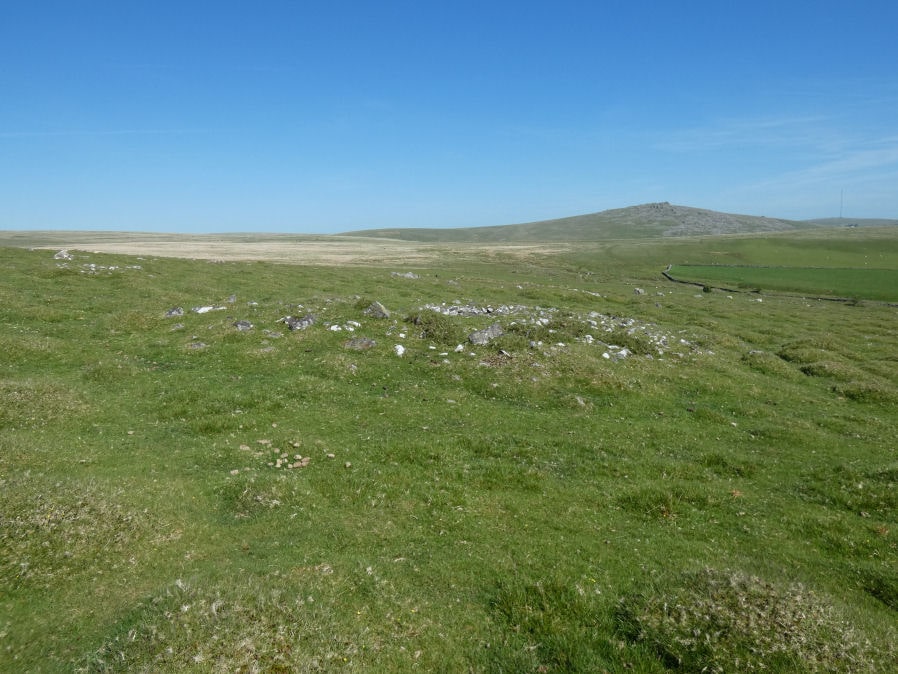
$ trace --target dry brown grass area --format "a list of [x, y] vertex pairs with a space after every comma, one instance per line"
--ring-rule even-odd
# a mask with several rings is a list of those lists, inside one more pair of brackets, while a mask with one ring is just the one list
[[541, 255], [565, 252], [571, 248], [565, 244], [472, 244], [462, 243], [442, 244], [337, 236], [248, 235], [182, 235], [110, 233], [106, 232], [31, 232], [27, 238], [0, 232], [0, 245], [27, 246], [33, 248], [163, 257], [225, 261], [262, 261], [291, 264], [330, 265], [427, 265], [451, 255], [460, 257], [477, 256], [523, 259]]
[[262, 261], [293, 264], [311, 264], [316, 265], [425, 263], [436, 258], [439, 253], [431, 247], [421, 245], [401, 243], [359, 243], [338, 241], [261, 241], [251, 242], [219, 240], [201, 241], [136, 241], [130, 242], [102, 242], [72, 246], [70, 250], [86, 250], [105, 253], [227, 261]]

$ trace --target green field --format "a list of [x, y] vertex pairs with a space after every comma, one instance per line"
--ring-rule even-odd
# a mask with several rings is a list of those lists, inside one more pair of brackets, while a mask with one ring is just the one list
[[[821, 234], [589, 243], [567, 252], [509, 254], [471, 247], [445, 248], [437, 258], [405, 264], [324, 265], [221, 262], [72, 251], [74, 260], [54, 260], [53, 251], [0, 248], [0, 651], [0, 671], [286, 672], [290, 671], [653, 672], [679, 671], [894, 672], [898, 661], [898, 361], [898, 309], [881, 303], [845, 304], [774, 295], [707, 293], [660, 277], [667, 262], [779, 264], [799, 250], [802, 265], [854, 266], [876, 250], [893, 270], [895, 239], [870, 230], [847, 248]], [[498, 323], [504, 333], [483, 346], [468, 341], [470, 333]], [[316, 318], [306, 329], [290, 330], [281, 318]], [[386, 319], [367, 311], [376, 300], [392, 311]]]
[[802, 293], [817, 296], [874, 300], [894, 302], [898, 300], [898, 270], [889, 269], [765, 267], [721, 265], [673, 265], [669, 271], [670, 275], [678, 280], [718, 287], [725, 287], [742, 290]]

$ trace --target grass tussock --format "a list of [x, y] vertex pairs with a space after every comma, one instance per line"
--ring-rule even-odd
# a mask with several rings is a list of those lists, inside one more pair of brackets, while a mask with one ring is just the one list
[[857, 369], [843, 362], [831, 361], [820, 361], [803, 365], [800, 367], [800, 371], [808, 376], [833, 379], [839, 381], [849, 381], [857, 378], [860, 373]]
[[856, 402], [890, 404], [898, 401], [898, 389], [887, 382], [872, 380], [870, 381], [851, 381], [833, 386], [833, 391], [839, 395]]
[[762, 374], [785, 380], [794, 379], [798, 376], [796, 371], [786, 360], [772, 353], [758, 350], [754, 350], [742, 356], [742, 361], [751, 369]]
[[68, 583], [79, 573], [90, 574], [137, 563], [129, 550], [154, 530], [154, 519], [150, 513], [129, 508], [123, 501], [121, 491], [104, 489], [94, 483], [49, 483], [35, 479], [24, 479], [17, 482], [3, 482], [0, 491], [0, 577], [6, 587], [50, 589], [57, 583]]
[[75, 391], [60, 384], [39, 379], [17, 380], [0, 380], [0, 429], [6, 426], [14, 426], [32, 428], [44, 426], [55, 421], [82, 414], [89, 410], [89, 406]]
[[656, 652], [667, 667], [685, 671], [723, 672], [776, 671], [805, 672], [876, 672], [882, 657], [863, 634], [853, 627], [826, 597], [800, 585], [779, 586], [743, 573], [705, 569], [698, 572], [684, 574], [663, 584], [658, 582], [651, 590], [631, 594], [621, 599], [616, 616], [618, 628], [626, 640], [646, 645]]
[[472, 657], [474, 671], [517, 672], [579, 672], [602, 671], [614, 660], [606, 641], [600, 637], [603, 618], [594, 601], [595, 595], [590, 596], [582, 587], [556, 580], [529, 582], [510, 580], [498, 583], [489, 601], [490, 610], [496, 625], [489, 642], [475, 652]]
[[464, 341], [466, 336], [457, 320], [432, 310], [426, 310], [409, 315], [406, 319], [407, 322], [413, 325], [420, 338], [433, 341], [444, 346], [454, 346]]
[[[345, 664], [353, 653], [351, 642], [324, 621], [311, 595], [279, 589], [277, 577], [270, 577], [270, 583], [232, 583], [204, 588], [180, 579], [134, 609], [121, 633], [101, 645], [77, 664], [76, 671], [87, 672], [140, 671], [280, 672], [319, 671]], [[327, 574], [329, 569], [323, 568], [316, 573]]]
[[641, 488], [626, 494], [619, 499], [619, 504], [626, 510], [651, 520], [659, 519], [664, 520], [672, 520], [708, 506], [710, 502], [710, 498], [704, 490], [690, 485], [674, 485], [669, 488], [651, 487]]

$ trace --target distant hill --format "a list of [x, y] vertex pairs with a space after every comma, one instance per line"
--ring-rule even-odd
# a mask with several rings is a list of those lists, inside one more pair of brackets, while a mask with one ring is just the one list
[[528, 223], [485, 227], [441, 229], [409, 228], [378, 229], [349, 232], [345, 235], [429, 242], [469, 242], [473, 243], [579, 241], [730, 234], [777, 232], [818, 227], [816, 223], [746, 215], [731, 214], [660, 202], [604, 211], [596, 213]]

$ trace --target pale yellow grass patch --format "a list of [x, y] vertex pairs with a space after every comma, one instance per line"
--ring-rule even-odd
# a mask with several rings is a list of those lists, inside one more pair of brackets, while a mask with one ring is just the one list
[[383, 265], [424, 266], [451, 254], [457, 258], [481, 257], [523, 259], [569, 251], [571, 246], [564, 244], [498, 244], [430, 243], [342, 236], [252, 235], [195, 235], [92, 232], [54, 232], [43, 238], [33, 232], [32, 248], [162, 257], [170, 257], [219, 261], [261, 261], [291, 264], [326, 265]]

